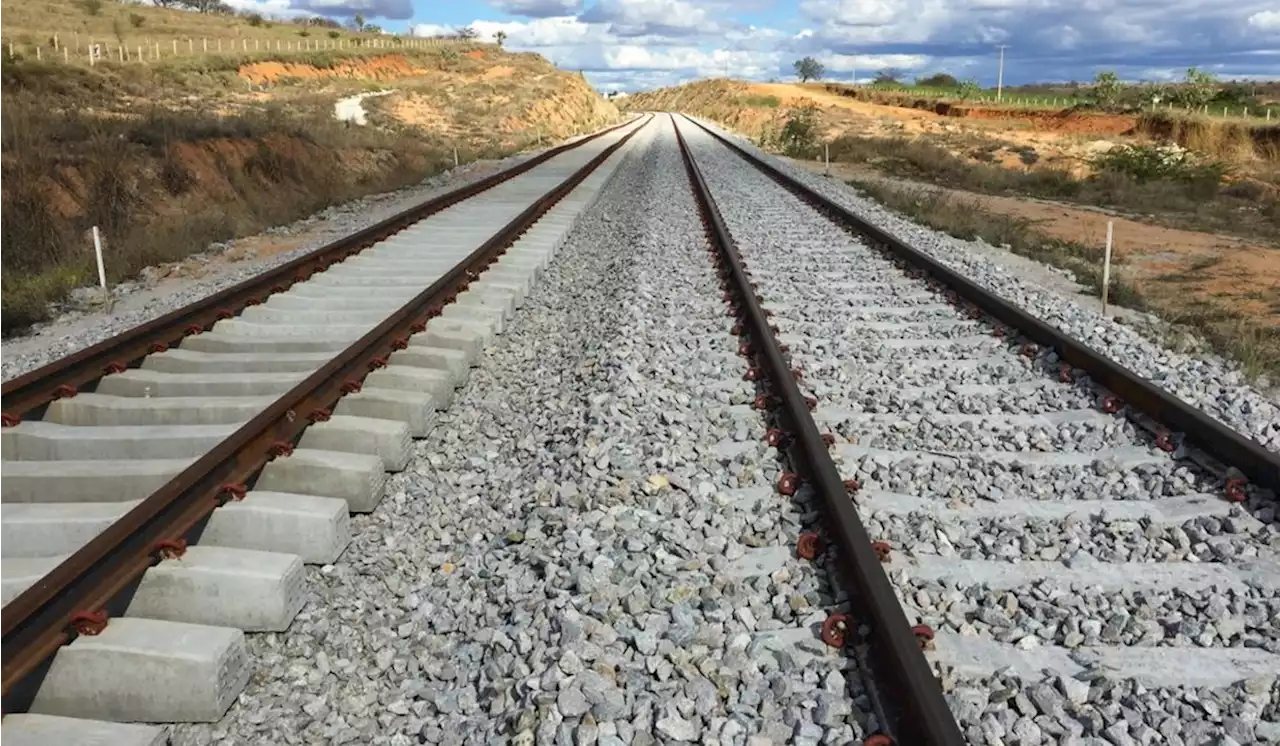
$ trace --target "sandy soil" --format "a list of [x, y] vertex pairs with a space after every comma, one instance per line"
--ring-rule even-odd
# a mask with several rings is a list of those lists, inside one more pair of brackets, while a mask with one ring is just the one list
[[[870, 169], [844, 164], [831, 164], [832, 176], [873, 180], [898, 186], [936, 190], [973, 202], [989, 212], [1025, 219], [1035, 223], [1038, 230], [1050, 236], [1083, 244], [1105, 245], [1107, 221], [1113, 221], [1113, 253], [1117, 275], [1157, 297], [1191, 296], [1206, 303], [1230, 307], [1280, 329], [1280, 249], [1253, 243], [1234, 237], [1155, 226], [1100, 210], [1036, 199], [992, 196], [886, 177]], [[808, 169], [822, 173], [822, 163], [795, 161]]]

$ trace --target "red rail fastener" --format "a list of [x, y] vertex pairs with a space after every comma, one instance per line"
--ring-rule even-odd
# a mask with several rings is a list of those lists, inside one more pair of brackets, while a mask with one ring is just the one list
[[815, 532], [804, 532], [799, 535], [797, 542], [797, 555], [801, 558], [812, 561], [822, 552], [823, 547], [821, 538], [819, 534]]
[[912, 632], [922, 650], [931, 649], [935, 634], [930, 626], [923, 624], [919, 624], [912, 627]]
[[802, 380], [804, 379], [804, 372], [802, 368], [795, 367], [791, 369], [791, 373], [795, 379]]
[[58, 385], [51, 396], [55, 399], [71, 398], [77, 395], [78, 391], [75, 387], [68, 384]]
[[305, 272], [300, 272], [294, 276], [294, 281], [297, 283], [304, 282], [309, 279], [311, 273]]
[[1030, 358], [1034, 358], [1038, 352], [1038, 348], [1035, 344], [1027, 343], [1020, 348], [1020, 353], [1024, 356]]
[[775, 428], [769, 428], [766, 433], [766, 438], [765, 438], [767, 445], [777, 448], [783, 444], [786, 440], [786, 435], [781, 429]]
[[882, 541], [876, 541], [871, 544], [873, 550], [877, 556], [878, 560], [882, 563], [889, 563], [892, 561], [891, 552], [891, 546], [888, 542]]
[[797, 491], [800, 484], [800, 478], [796, 474], [789, 472], [784, 472], [780, 477], [778, 483], [778, 492], [785, 496], [793, 496]]
[[1120, 399], [1114, 396], [1108, 396], [1103, 399], [1102, 405], [1102, 409], [1105, 413], [1112, 414], [1119, 412], [1122, 409], [1123, 405]]
[[156, 559], [161, 560], [177, 559], [184, 555], [187, 549], [187, 541], [183, 538], [165, 539], [157, 541], [153, 547], [151, 553]]
[[127, 367], [123, 362], [116, 360], [104, 366], [103, 371], [104, 375], [109, 375], [126, 371]]
[[416, 334], [424, 332], [428, 326], [422, 322], [416, 322], [410, 326], [410, 331], [412, 334]]
[[452, 303], [456, 301], [457, 297], [457, 293], [451, 293], [443, 298], [443, 304], [447, 305]]
[[281, 293], [286, 290], [285, 286], [281, 284], [273, 285], [270, 291], [272, 293]]
[[342, 384], [341, 389], [344, 393], [355, 393], [361, 391], [362, 387], [362, 382], [354, 379], [349, 379]]
[[1237, 477], [1228, 479], [1226, 483], [1225, 492], [1225, 498], [1231, 502], [1244, 502], [1247, 497], [1245, 490], [1245, 480]]
[[380, 356], [375, 356], [369, 361], [368, 366], [371, 371], [387, 366], [387, 358]]
[[738, 354], [745, 357], [752, 355], [752, 346], [749, 341], [745, 341], [740, 343], [738, 350]]
[[396, 350], [402, 350], [408, 348], [408, 339], [402, 337], [393, 340], [391, 344], [391, 349]]
[[835, 445], [836, 441], [835, 435], [831, 433], [822, 433], [821, 437], [824, 444], [829, 448], [834, 445]]
[[970, 306], [967, 310], [967, 314], [970, 319], [978, 319], [982, 314], [981, 310], [975, 306]]
[[168, 345], [163, 343], [152, 343], [148, 348], [151, 353], [162, 353], [168, 350]]
[[755, 366], [750, 366], [743, 377], [745, 381], [755, 381], [760, 379], [762, 375], [761, 370]]
[[769, 408], [772, 404], [772, 397], [766, 393], [761, 393], [755, 398], [754, 403], [755, 408], [759, 410], [764, 410]]
[[234, 313], [229, 309], [225, 308], [220, 308], [216, 314], [216, 318], [221, 319], [230, 319], [234, 317]]
[[91, 636], [99, 635], [107, 626], [109, 619], [105, 610], [90, 612], [79, 612], [73, 615], [70, 621], [70, 627], [80, 635]]
[[223, 485], [219, 488], [218, 497], [221, 504], [225, 504], [225, 502], [243, 500], [247, 494], [247, 486], [241, 483], [228, 483]]
[[203, 332], [204, 328], [202, 325], [193, 323], [184, 328], [184, 336], [189, 336], [199, 334]]
[[251, 298], [245, 301], [245, 306], [254, 306], [262, 304], [262, 300], [255, 298]]
[[785, 343], [779, 343], [778, 346], [779, 352], [786, 353], [790, 351], [789, 345]]
[[994, 337], [999, 338], [1004, 338], [1007, 333], [1006, 329], [1002, 326], [996, 326], [992, 332]]
[[807, 396], [803, 398], [809, 411], [812, 411], [816, 409], [818, 403], [815, 397]]
[[843, 483], [845, 488], [850, 492], [857, 492], [861, 487], [860, 483], [855, 479], [846, 479]]
[[21, 417], [19, 416], [8, 413], [3, 413], [0, 417], [0, 424], [4, 427], [14, 427], [21, 423]]
[[294, 449], [292, 442], [280, 440], [272, 443], [269, 448], [269, 453], [272, 459], [283, 456], [290, 456]]
[[1073, 370], [1071, 366], [1067, 364], [1063, 364], [1060, 368], [1059, 373], [1059, 380], [1063, 383], [1070, 383], [1074, 381]]
[[743, 326], [741, 322], [736, 322], [731, 329], [731, 334], [735, 336], [740, 336], [743, 332]]
[[842, 613], [833, 613], [826, 618], [821, 629], [821, 640], [831, 647], [844, 648], [850, 620], [849, 615]]
[[862, 746], [894, 746], [894, 742], [889, 736], [882, 733], [875, 733], [865, 739]]
[[331, 410], [324, 408], [319, 408], [314, 410], [308, 415], [308, 419], [312, 422], [322, 422], [330, 420], [332, 414]]
[[1166, 452], [1172, 452], [1176, 450], [1177, 446], [1173, 441], [1171, 433], [1167, 431], [1161, 431], [1157, 436], [1155, 441], [1158, 448]]
[[733, 295], [729, 292], [725, 291], [722, 296], [722, 301], [726, 303], [731, 303], [733, 299]]

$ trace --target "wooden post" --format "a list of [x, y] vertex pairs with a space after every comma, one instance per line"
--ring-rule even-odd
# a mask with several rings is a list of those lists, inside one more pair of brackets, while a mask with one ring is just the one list
[[206, 38], [202, 38], [202, 43], [203, 51], [204, 53], [208, 53], [208, 43], [207, 36]]
[[1107, 232], [1106, 243], [1104, 253], [1104, 263], [1101, 293], [1102, 297], [1102, 316], [1106, 316], [1108, 308], [1110, 269], [1112, 251], [1113, 221], [1109, 220], [1107, 224]]
[[178, 52], [178, 43], [175, 38], [172, 42], [173, 52], [174, 56], [177, 56]]
[[194, 54], [194, 39], [189, 37], [188, 39], [189, 45], [188, 43], [189, 49], [189, 54]]

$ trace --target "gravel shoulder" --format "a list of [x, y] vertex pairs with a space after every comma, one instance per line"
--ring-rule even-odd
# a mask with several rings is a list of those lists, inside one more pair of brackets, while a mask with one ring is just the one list
[[624, 163], [566, 240], [555, 261], [429, 436], [416, 443], [413, 463], [389, 480], [388, 495], [372, 515], [353, 518], [354, 542], [337, 563], [310, 571], [310, 600], [287, 633], [255, 635], [250, 642], [258, 668], [248, 689], [219, 724], [178, 726], [173, 743], [592, 744], [716, 743], [754, 746], [859, 742], [874, 725], [850, 662], [817, 640], [816, 629], [837, 601], [820, 569], [793, 555], [802, 512], [771, 489], [778, 476], [777, 452], [764, 443], [764, 422], [749, 404], [756, 395], [737, 348], [669, 124], [663, 121], [638, 134]]
[[78, 290], [60, 315], [51, 321], [37, 325], [29, 334], [9, 338], [0, 343], [3, 379], [7, 380], [85, 348], [315, 250], [328, 243], [365, 228], [431, 198], [462, 187], [535, 156], [534, 151], [495, 161], [477, 161], [429, 178], [416, 186], [371, 196], [332, 207], [304, 219], [251, 236], [209, 246], [207, 250], [182, 262], [146, 269], [137, 279], [114, 286], [110, 303], [104, 304], [96, 287]]
[[[753, 153], [759, 155], [812, 188], [960, 272], [973, 281], [1148, 378], [1154, 384], [1221, 420], [1225, 424], [1255, 439], [1271, 451], [1280, 452], [1280, 395], [1264, 393], [1249, 385], [1240, 371], [1219, 356], [1182, 354], [1171, 350], [1128, 326], [1102, 317], [1096, 305], [1051, 288], [995, 257], [998, 251], [983, 243], [962, 241], [914, 223], [857, 194], [852, 188], [760, 150], [749, 141], [706, 120], [699, 120]], [[1055, 271], [1041, 265], [1046, 273]]]

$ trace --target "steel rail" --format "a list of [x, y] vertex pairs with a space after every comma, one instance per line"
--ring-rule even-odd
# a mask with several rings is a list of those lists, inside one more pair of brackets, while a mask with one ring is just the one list
[[1063, 361], [1085, 372], [1094, 381], [1116, 395], [1124, 404], [1144, 413], [1171, 431], [1182, 433], [1186, 441], [1222, 464], [1236, 468], [1252, 482], [1280, 496], [1280, 456], [1208, 414], [1153, 384], [1135, 372], [975, 283], [937, 260], [811, 189], [796, 179], [694, 119], [687, 118], [753, 166], [848, 230], [863, 234], [904, 260], [931, 275], [969, 302], [1007, 326], [1016, 329], [1042, 347], [1052, 348]]
[[526, 230], [652, 120], [651, 116], [528, 207], [446, 274], [261, 412], [3, 608], [3, 691], [5, 695], [76, 635], [72, 623], [78, 613], [101, 610], [157, 561], [153, 554], [161, 542], [186, 536], [235, 491], [248, 485], [267, 461], [288, 451], [311, 422], [323, 419], [342, 395], [356, 389], [368, 373], [385, 364], [386, 357], [419, 331], [504, 252]]
[[263, 302], [271, 293], [280, 292], [339, 261], [414, 223], [530, 170], [556, 156], [637, 121], [638, 117], [631, 120], [547, 150], [519, 164], [409, 208], [375, 224], [225, 289], [5, 382], [0, 387], [0, 410], [5, 414], [5, 427], [38, 412], [52, 400], [90, 388], [112, 371], [135, 366], [147, 355], [175, 344], [187, 335], [208, 329], [220, 319], [236, 315], [247, 306]]
[[690, 149], [673, 118], [679, 145], [711, 242], [719, 251], [751, 340], [749, 353], [762, 361], [780, 412], [790, 428], [791, 460], [819, 496], [826, 519], [822, 527], [838, 546], [837, 559], [844, 578], [852, 585], [855, 615], [872, 627], [868, 637], [877, 683], [883, 678], [893, 696], [888, 704], [901, 714], [892, 728], [901, 746], [964, 746], [965, 742], [917, 640], [834, 462], [769, 324], [740, 255]]

